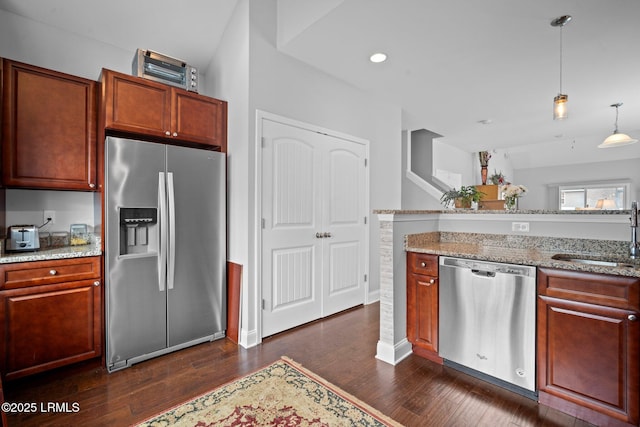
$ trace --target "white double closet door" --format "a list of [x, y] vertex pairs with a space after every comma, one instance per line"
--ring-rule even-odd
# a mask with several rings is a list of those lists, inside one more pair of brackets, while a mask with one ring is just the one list
[[366, 234], [367, 199], [366, 188], [366, 148], [364, 144], [269, 120], [263, 118], [262, 179], [262, 205], [263, 217], [262, 240], [262, 333], [263, 337], [324, 317], [363, 303], [365, 299], [365, 271], [368, 253]]

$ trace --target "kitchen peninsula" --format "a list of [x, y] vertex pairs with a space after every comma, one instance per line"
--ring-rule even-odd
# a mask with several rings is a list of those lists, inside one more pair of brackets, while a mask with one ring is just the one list
[[[537, 344], [539, 351], [537, 359], [539, 402], [598, 424], [608, 422], [612, 417], [623, 422], [615, 425], [635, 425], [638, 417], [636, 337], [639, 331], [636, 319], [639, 306], [640, 261], [629, 258], [630, 211], [581, 211], [577, 212], [523, 211], [416, 211], [386, 210], [377, 212], [380, 223], [380, 262], [381, 266], [380, 331], [376, 357], [394, 365], [413, 352], [438, 362], [438, 290], [444, 282], [439, 283], [437, 261], [442, 256], [463, 258], [472, 260], [532, 266], [537, 268]], [[586, 370], [598, 386], [584, 384], [572, 373]], [[578, 354], [601, 354], [595, 358], [574, 357]], [[571, 372], [564, 370], [570, 360]], [[589, 331], [577, 334], [569, 331]]]
[[[555, 238], [556, 245], [586, 244], [597, 245], [608, 254], [611, 250], [606, 245], [617, 247], [616, 253], [627, 246], [630, 237], [629, 210], [601, 211], [590, 210], [580, 211], [555, 211], [527, 210], [510, 212], [502, 211], [461, 210], [375, 210], [380, 223], [379, 237], [380, 243], [380, 294], [381, 314], [380, 337], [377, 348], [377, 358], [394, 365], [411, 353], [411, 346], [406, 339], [406, 276], [405, 253], [407, 246], [406, 236], [435, 232], [466, 233], [458, 236], [468, 243], [467, 236], [479, 234], [499, 236], [503, 243], [482, 244], [484, 254], [476, 255], [477, 259], [489, 260], [488, 256], [497, 257], [494, 246], [512, 247], [508, 252], [513, 256], [519, 251], [524, 251], [516, 261], [529, 265], [537, 265], [544, 260], [546, 266], [561, 268], [581, 268], [592, 269], [594, 266], [577, 266], [573, 263], [546, 259], [527, 259], [526, 249], [536, 249], [531, 246], [521, 247], [521, 238]], [[554, 253], [571, 252], [571, 246], [557, 246]], [[616, 273], [640, 274], [640, 270], [618, 269]], [[529, 232], [511, 231], [515, 228], [519, 229], [525, 223]], [[537, 241], [524, 239], [524, 244], [532, 245]], [[582, 252], [594, 252], [593, 248], [585, 246]], [[455, 252], [459, 256], [472, 256], [475, 254]], [[477, 252], [479, 246], [466, 248]], [[510, 262], [501, 257], [502, 262]], [[581, 239], [591, 240], [586, 242]]]

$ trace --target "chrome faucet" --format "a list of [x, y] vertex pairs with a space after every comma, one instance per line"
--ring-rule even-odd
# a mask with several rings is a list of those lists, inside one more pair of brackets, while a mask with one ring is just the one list
[[633, 201], [631, 204], [631, 219], [630, 217], [631, 225], [631, 240], [629, 248], [629, 253], [631, 258], [637, 258], [640, 254], [640, 250], [637, 238], [638, 218], [638, 209], [637, 202]]

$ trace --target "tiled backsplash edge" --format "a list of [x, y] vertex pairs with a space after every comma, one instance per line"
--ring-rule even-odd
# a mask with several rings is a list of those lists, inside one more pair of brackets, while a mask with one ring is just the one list
[[452, 232], [429, 232], [425, 233], [415, 234], [405, 236], [405, 247], [418, 247], [431, 243], [458, 243], [475, 244], [481, 246], [521, 249], [525, 248], [534, 249], [545, 252], [555, 252], [596, 255], [601, 254], [627, 256], [629, 248], [629, 243], [624, 241], [570, 238], [512, 235]]

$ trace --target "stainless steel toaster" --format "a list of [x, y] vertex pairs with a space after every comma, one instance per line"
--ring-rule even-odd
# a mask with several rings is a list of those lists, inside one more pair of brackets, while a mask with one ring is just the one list
[[38, 250], [40, 246], [38, 228], [34, 225], [14, 225], [9, 227], [6, 245], [6, 251], [31, 251]]

